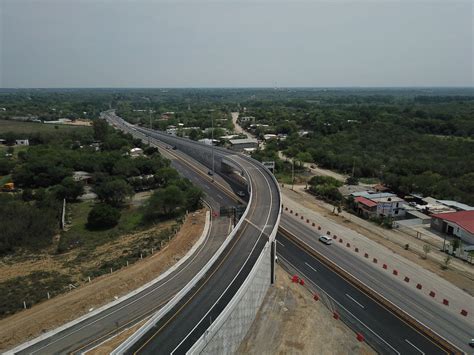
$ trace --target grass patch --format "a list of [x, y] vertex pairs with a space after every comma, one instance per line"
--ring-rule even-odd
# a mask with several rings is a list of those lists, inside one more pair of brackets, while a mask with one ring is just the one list
[[39, 132], [39, 133], [48, 132], [70, 132], [74, 130], [92, 131], [92, 127], [83, 126], [61, 125], [49, 124], [45, 124], [37, 122], [29, 122], [9, 120], [0, 120], [0, 134], [6, 132], [11, 132], [19, 134], [25, 134]]
[[49, 292], [51, 297], [55, 295], [64, 292], [72, 281], [69, 276], [55, 272], [34, 271], [27, 276], [23, 276], [10, 279], [4, 282], [0, 283], [0, 319], [17, 312], [23, 308], [23, 301], [25, 301], [28, 308], [35, 304], [47, 299], [47, 292]]
[[[14, 150], [13, 154], [13, 158], [18, 158], [18, 153], [22, 151], [27, 151], [29, 147], [27, 146], [13, 146]], [[9, 147], [4, 145], [0, 145], [0, 157], [4, 157], [7, 152], [7, 150]]]
[[125, 208], [121, 210], [121, 217], [117, 226], [106, 230], [90, 230], [86, 227], [88, 215], [95, 203], [91, 201], [85, 201], [68, 205], [69, 213], [71, 217], [70, 224], [70, 229], [62, 233], [59, 250], [64, 251], [79, 246], [83, 246], [86, 248], [93, 248], [109, 241], [120, 235], [135, 231], [141, 226], [143, 214], [139, 208]]

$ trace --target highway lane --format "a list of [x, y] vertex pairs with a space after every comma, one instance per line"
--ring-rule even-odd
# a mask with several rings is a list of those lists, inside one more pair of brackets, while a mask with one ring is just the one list
[[185, 353], [217, 317], [247, 276], [261, 252], [265, 244], [277, 218], [280, 208], [278, 187], [272, 183], [272, 178], [268, 172], [262, 169], [254, 162], [235, 156], [238, 161], [250, 174], [253, 197], [250, 207], [250, 211], [240, 230], [207, 274], [196, 286], [178, 305], [162, 318], [158, 324], [153, 328], [133, 346], [130, 352], [151, 354], [158, 353]]
[[[301, 276], [308, 282], [309, 280], [322, 289], [334, 300], [335, 309], [341, 313], [341, 317], [345, 317], [347, 313], [343, 313], [344, 309], [351, 313], [359, 325], [357, 329], [366, 335], [370, 335], [376, 342], [375, 347], [378, 352], [386, 354], [445, 354], [444, 350], [378, 303], [312, 256], [303, 250], [292, 241], [281, 234], [277, 234], [277, 253], [279, 257], [279, 262], [284, 263], [288, 262], [290, 266], [296, 268]], [[324, 250], [334, 249], [334, 246], [322, 245]]]
[[287, 214], [282, 214], [280, 225], [290, 231], [317, 251], [324, 254], [327, 258], [345, 270], [419, 321], [427, 326], [466, 352], [472, 351], [467, 344], [467, 340], [471, 338], [474, 327], [471, 320], [455, 316], [443, 308], [442, 304], [426, 297], [416, 290], [405, 286], [401, 280], [397, 280], [388, 275], [386, 270], [366, 262], [347, 250], [345, 246], [335, 242], [328, 248], [317, 240], [319, 236], [316, 230], [303, 223], [298, 219]]

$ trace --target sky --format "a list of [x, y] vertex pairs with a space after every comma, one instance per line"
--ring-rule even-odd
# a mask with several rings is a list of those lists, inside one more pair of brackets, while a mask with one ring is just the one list
[[473, 1], [380, 0], [362, 1], [355, 0], [311, 1], [243, 0], [237, 1], [165, 0], [0, 0], [0, 88], [56, 87], [325, 87], [456, 86], [474, 86], [473, 10]]

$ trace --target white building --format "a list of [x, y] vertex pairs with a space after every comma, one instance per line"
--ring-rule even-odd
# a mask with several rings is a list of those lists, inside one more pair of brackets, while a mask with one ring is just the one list
[[29, 146], [29, 140], [27, 139], [18, 139], [20, 140], [16, 140], [15, 143], [16, 145]]

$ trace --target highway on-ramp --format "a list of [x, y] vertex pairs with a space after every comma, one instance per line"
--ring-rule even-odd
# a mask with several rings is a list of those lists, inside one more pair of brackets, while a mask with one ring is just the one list
[[[180, 267], [157, 283], [145, 289], [136, 295], [74, 325], [66, 328], [55, 334], [33, 342], [28, 346], [14, 352], [24, 354], [42, 354], [75, 353], [87, 350], [99, 344], [110, 337], [155, 313], [160, 308], [190, 281], [201, 268], [205, 265], [218, 249], [230, 232], [232, 222], [230, 218], [214, 216], [209, 233], [203, 243], [187, 261], [183, 263]], [[214, 183], [209, 178], [205, 170], [195, 168], [200, 165], [189, 158], [185, 162], [176, 158], [172, 160], [172, 165], [184, 176], [191, 180], [205, 191], [207, 201], [213, 209], [218, 211], [220, 206], [236, 206], [239, 199], [235, 194], [225, 193]], [[225, 185], [225, 181], [221, 181], [221, 185]]]

